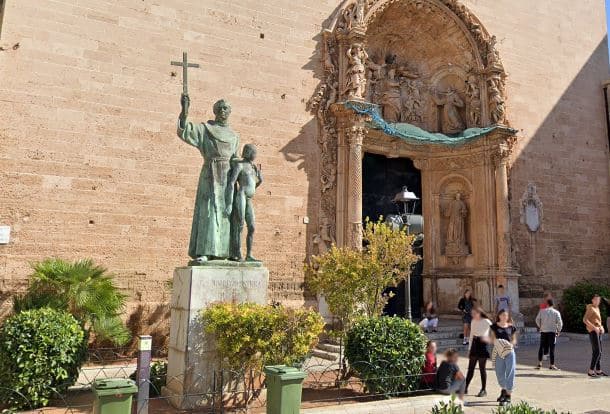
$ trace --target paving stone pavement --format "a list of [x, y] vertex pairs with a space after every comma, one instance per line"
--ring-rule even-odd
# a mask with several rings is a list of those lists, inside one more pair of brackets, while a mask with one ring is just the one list
[[[559, 412], [602, 414], [610, 414], [610, 377], [590, 379], [586, 374], [591, 355], [591, 349], [588, 341], [572, 339], [568, 342], [558, 344], [556, 350], [556, 365], [562, 370], [558, 371], [549, 371], [548, 366], [548, 361], [543, 362], [545, 366], [540, 370], [536, 370], [537, 356], [538, 347], [531, 345], [519, 347], [517, 351], [517, 367], [516, 388], [513, 395], [513, 402], [524, 400], [539, 408], [550, 409], [555, 409]], [[480, 390], [480, 378], [478, 370], [469, 388], [470, 395], [466, 396], [466, 403], [465, 412], [469, 414], [480, 413], [491, 413], [493, 409], [497, 407], [496, 399], [500, 392], [493, 367], [488, 360], [487, 373], [487, 397], [479, 398], [475, 396]], [[607, 350], [606, 355], [602, 355], [602, 368], [610, 374], [610, 341], [606, 339], [603, 344]], [[459, 365], [465, 374], [468, 360], [464, 355], [460, 360]], [[442, 359], [439, 355], [439, 364]]]

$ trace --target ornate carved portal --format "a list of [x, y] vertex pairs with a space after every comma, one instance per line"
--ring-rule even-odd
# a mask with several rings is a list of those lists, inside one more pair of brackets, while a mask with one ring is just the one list
[[[346, 0], [341, 4], [323, 35], [321, 51], [324, 79], [309, 104], [319, 120], [320, 176], [320, 210], [318, 220], [319, 233], [314, 238], [320, 252], [331, 242], [360, 248], [362, 241], [362, 157], [363, 151], [411, 158], [422, 173], [422, 199], [425, 224], [424, 265], [424, 298], [435, 300], [443, 311], [452, 311], [463, 289], [470, 286], [486, 307], [490, 306], [497, 284], [504, 283], [518, 307], [517, 274], [511, 266], [508, 200], [508, 159], [515, 137], [506, 120], [505, 89], [506, 74], [496, 47], [496, 38], [488, 34], [479, 20], [457, 0]], [[408, 131], [401, 137], [391, 132]]]

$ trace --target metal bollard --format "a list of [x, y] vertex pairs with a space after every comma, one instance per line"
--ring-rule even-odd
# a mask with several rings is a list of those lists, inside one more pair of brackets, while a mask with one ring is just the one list
[[150, 380], [150, 365], [151, 361], [152, 339], [151, 335], [139, 335], [139, 343], [137, 363], [137, 385], [138, 389], [137, 398], [137, 414], [148, 414]]

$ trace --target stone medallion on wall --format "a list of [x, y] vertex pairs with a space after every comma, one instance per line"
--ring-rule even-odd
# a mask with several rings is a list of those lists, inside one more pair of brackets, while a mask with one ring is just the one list
[[496, 45], [496, 38], [488, 34], [483, 25], [466, 7], [456, 0], [346, 0], [339, 6], [322, 36], [321, 53], [324, 78], [309, 104], [319, 121], [320, 175], [320, 204], [318, 227], [325, 231], [315, 236], [315, 240], [327, 239], [358, 248], [362, 245], [362, 155], [364, 151], [411, 158], [422, 173], [422, 198], [425, 226], [424, 267], [426, 298], [436, 300], [443, 311], [453, 310], [462, 289], [469, 287], [489, 306], [497, 283], [502, 282], [516, 295], [516, 275], [510, 263], [507, 164], [515, 133], [506, 124], [505, 73]]

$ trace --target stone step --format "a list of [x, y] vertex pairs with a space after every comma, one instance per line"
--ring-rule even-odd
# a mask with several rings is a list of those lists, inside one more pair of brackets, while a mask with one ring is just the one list
[[313, 356], [322, 359], [333, 362], [338, 361], [339, 357], [339, 353], [330, 352], [317, 348], [315, 348], [312, 353]]
[[317, 345], [318, 349], [332, 353], [334, 353], [339, 354], [341, 349], [340, 345], [328, 342], [322, 342]]

